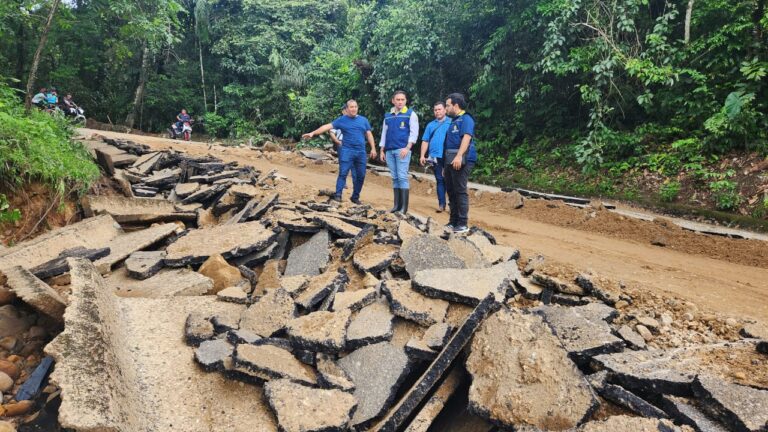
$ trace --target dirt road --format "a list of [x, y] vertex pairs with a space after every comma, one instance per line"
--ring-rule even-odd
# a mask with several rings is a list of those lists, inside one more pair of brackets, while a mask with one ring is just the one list
[[[740, 318], [750, 318], [764, 322], [768, 321], [768, 243], [755, 240], [735, 240], [691, 233], [660, 223], [632, 220], [600, 210], [583, 210], [541, 201], [527, 201], [524, 209], [516, 211], [505, 205], [504, 195], [487, 194], [472, 197], [470, 222], [490, 230], [501, 243], [518, 247], [525, 258], [538, 254], [545, 255], [549, 268], [566, 276], [588, 271], [638, 292], [657, 293], [695, 303], [701, 309]], [[193, 154], [211, 154], [222, 159], [252, 165], [260, 169], [278, 168], [298, 189], [308, 193], [320, 188], [332, 188], [335, 183], [336, 165], [328, 163], [318, 165], [294, 155], [271, 153], [266, 158], [251, 149], [214, 146], [210, 149], [206, 143], [184, 143], [167, 139], [82, 129], [81, 134], [86, 137], [92, 134], [132, 140], [160, 149], [171, 148]], [[411, 212], [434, 217], [441, 223], [447, 223], [447, 215], [435, 213], [436, 200], [429, 183], [412, 182]], [[368, 175], [361, 199], [381, 207], [392, 205], [390, 182], [388, 177]], [[663, 243], [666, 247], [655, 246], [650, 243]]]

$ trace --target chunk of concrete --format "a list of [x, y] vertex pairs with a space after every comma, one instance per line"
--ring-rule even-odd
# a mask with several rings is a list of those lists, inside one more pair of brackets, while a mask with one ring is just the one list
[[481, 325], [485, 319], [494, 309], [497, 305], [493, 296], [490, 294], [477, 305], [435, 360], [428, 366], [426, 370], [418, 379], [410, 390], [402, 397], [400, 401], [387, 415], [377, 428], [378, 431], [387, 432], [394, 432], [401, 429], [405, 422], [412, 417], [414, 412], [445, 374]]
[[442, 412], [449, 400], [456, 392], [460, 386], [463, 380], [463, 374], [459, 368], [454, 367], [434, 393], [411, 421], [404, 432], [427, 432], [435, 419]]
[[[507, 309], [502, 309], [487, 320], [475, 336], [466, 366], [473, 380], [469, 393], [470, 409], [478, 415], [495, 423], [511, 427], [528, 425], [547, 430], [565, 430], [575, 427], [587, 418], [597, 406], [596, 398], [587, 382], [570, 359], [558, 340], [540, 316]], [[553, 407], [557, 407], [557, 415], [552, 414]]]
[[[80, 259], [71, 264], [72, 284], [71, 304], [66, 310], [64, 331], [46, 347], [46, 352], [55, 358], [57, 364], [50, 380], [62, 389], [62, 400], [58, 417], [62, 427], [74, 430], [130, 431], [150, 431], [161, 425], [169, 425], [186, 432], [208, 432], [212, 430], [247, 432], [257, 423], [263, 431], [278, 431], [259, 388], [244, 387], [220, 374], [207, 374], [198, 367], [180, 335], [180, 325], [191, 312], [196, 311], [208, 316], [224, 313], [239, 306], [218, 302], [213, 297], [191, 297], [168, 299], [122, 298], [113, 295], [96, 270], [88, 261]], [[200, 415], [209, 420], [201, 424]]]
[[226, 359], [231, 358], [234, 347], [227, 340], [221, 339], [203, 341], [195, 350], [194, 356], [197, 362], [203, 369], [209, 372], [223, 370]]
[[692, 426], [696, 431], [707, 432], [728, 432], [727, 428], [706, 416], [693, 402], [688, 399], [672, 396], [664, 396], [662, 402], [665, 412], [677, 423]]
[[534, 273], [531, 278], [533, 282], [543, 287], [562, 294], [565, 294], [581, 296], [588, 294], [581, 286], [569, 282], [563, 281], [555, 277], [546, 275], [539, 273]]
[[219, 254], [214, 254], [207, 259], [198, 270], [198, 273], [210, 278], [214, 283], [213, 289], [206, 294], [215, 294], [224, 289], [230, 287], [235, 286], [243, 279], [239, 269], [231, 265]]
[[137, 281], [127, 278], [123, 280], [113, 277], [107, 282], [115, 288], [115, 293], [121, 297], [145, 297], [149, 298], [202, 296], [213, 289], [213, 281], [197, 272], [187, 269], [166, 269], [148, 279]]
[[294, 249], [290, 252], [285, 270], [283, 274], [287, 276], [303, 275], [312, 276], [318, 275], [327, 267], [330, 257], [328, 232], [323, 230], [312, 236], [309, 241]]
[[318, 233], [325, 230], [319, 225], [313, 222], [307, 222], [302, 216], [297, 218], [289, 219], [278, 219], [278, 225], [283, 228], [289, 231], [294, 233], [305, 234], [313, 234]]
[[450, 338], [452, 329], [450, 325], [446, 323], [438, 323], [429, 327], [424, 334], [423, 339], [427, 346], [435, 350], [440, 350]]
[[218, 299], [222, 301], [230, 302], [240, 304], [244, 304], [248, 303], [248, 294], [239, 287], [234, 286], [223, 289], [216, 294]]
[[348, 309], [354, 312], [359, 310], [375, 302], [378, 294], [375, 288], [365, 288], [354, 291], [345, 291], [336, 293], [333, 303], [332, 310], [336, 311], [346, 309]]
[[248, 369], [262, 374], [269, 379], [276, 379], [285, 378], [295, 382], [311, 385], [317, 385], [317, 380], [316, 375], [312, 368], [304, 364], [294, 357], [288, 350], [272, 345], [266, 344], [260, 345], [240, 344], [235, 347], [234, 359], [234, 363]]
[[328, 271], [311, 279], [307, 285], [296, 298], [296, 303], [305, 310], [310, 310], [321, 303], [330, 293], [335, 292], [342, 291], [350, 279], [341, 267], [338, 271]]
[[366, 225], [351, 239], [346, 244], [343, 249], [341, 260], [346, 261], [354, 255], [355, 255], [358, 250], [372, 243], [375, 236], [375, 225]]
[[240, 329], [250, 331], [263, 337], [268, 337], [285, 328], [288, 322], [295, 318], [296, 314], [296, 308], [292, 297], [284, 289], [277, 289], [269, 292], [249, 307], [244, 311], [240, 321]]
[[597, 389], [599, 395], [604, 398], [614, 403], [643, 417], [667, 418], [666, 413], [637, 395], [619, 386], [611, 384], [606, 384], [602, 387]]
[[743, 327], [740, 331], [740, 335], [746, 338], [751, 338], [764, 340], [768, 340], [768, 325], [763, 324], [759, 323], [751, 323], [743, 326]]
[[63, 251], [80, 246], [87, 249], [95, 249], [102, 248], [113, 239], [122, 234], [122, 230], [110, 215], [102, 215], [87, 219], [52, 231], [41, 235], [31, 240], [22, 242], [12, 247], [0, 249], [0, 271], [18, 265], [28, 269], [44, 264], [59, 257]]
[[196, 182], [189, 183], [179, 183], [174, 187], [174, 191], [177, 197], [182, 199], [196, 192], [200, 189], [200, 184]]
[[258, 203], [254, 209], [247, 214], [246, 220], [255, 220], [260, 218], [271, 208], [277, 203], [279, 196], [276, 192], [265, 197]]
[[458, 257], [463, 260], [466, 268], [474, 269], [491, 267], [491, 264], [476, 245], [466, 239], [466, 237], [461, 237], [451, 236], [448, 241], [449, 246]]
[[216, 334], [212, 323], [209, 316], [201, 312], [196, 311], [188, 315], [185, 321], [184, 331], [186, 344], [193, 346], [198, 346], [203, 342], [214, 338]]
[[393, 321], [394, 317], [385, 298], [380, 300], [372, 304], [361, 309], [352, 319], [347, 329], [346, 340], [346, 345], [348, 350], [353, 350], [363, 346], [391, 340], [393, 335]]
[[137, 251], [145, 249], [174, 234], [178, 227], [176, 224], [170, 223], [152, 226], [146, 229], [125, 234], [115, 237], [103, 246], [110, 249], [109, 255], [94, 262], [97, 268], [104, 274], [108, 273], [115, 265], [123, 261], [133, 253]]
[[412, 337], [407, 343], [404, 348], [407, 355], [415, 360], [419, 360], [432, 361], [437, 356], [438, 352], [427, 345], [423, 338], [417, 337]]
[[647, 349], [647, 345], [644, 338], [627, 325], [622, 325], [617, 332], [620, 337], [625, 340], [630, 347], [634, 349], [641, 350]]
[[624, 346], [624, 342], [612, 334], [612, 329], [607, 322], [592, 314], [593, 310], [586, 306], [573, 307], [561, 306], [542, 306], [535, 310], [541, 315], [561, 342], [571, 358], [577, 365], [586, 365], [596, 355], [621, 351]]
[[598, 355], [592, 359], [596, 367], [609, 370], [614, 375], [614, 381], [626, 388], [637, 391], [659, 393], [678, 396], [689, 396], [693, 393], [691, 387], [696, 374], [706, 373], [721, 377], [727, 377], [737, 372], [725, 363], [715, 370], [707, 359], [732, 356], [732, 358], [749, 358], [754, 355], [754, 344], [744, 341], [731, 343], [706, 345], [664, 350], [628, 351], [620, 353]]
[[196, 214], [192, 212], [178, 212], [173, 203], [166, 200], [139, 198], [130, 198], [113, 195], [111, 196], [90, 196], [83, 200], [84, 209], [87, 216], [110, 214], [118, 223], [135, 224], [149, 224], [159, 222], [165, 222], [178, 221], [191, 222], [196, 220]]
[[286, 324], [287, 333], [293, 346], [299, 349], [305, 350], [327, 352], [331, 353], [343, 350], [345, 346], [347, 328], [351, 318], [351, 311], [346, 310], [336, 312], [322, 311], [315, 312], [293, 319]]
[[79, 257], [86, 258], [92, 261], [108, 256], [110, 252], [109, 248], [92, 249], [88, 249], [81, 247], [76, 247], [64, 251], [55, 259], [29, 269], [32, 274], [43, 280], [67, 273], [69, 270], [67, 259], [73, 257]]
[[421, 235], [410, 239], [404, 242], [400, 251], [400, 256], [404, 260], [407, 271], [412, 279], [418, 271], [431, 269], [461, 269], [465, 268], [464, 262], [453, 251], [449, 246], [447, 242], [438, 237], [426, 234]]
[[688, 432], [691, 430], [681, 429], [668, 420], [664, 419], [658, 419], [635, 417], [625, 415], [611, 416], [607, 420], [589, 422], [579, 427], [575, 432]]
[[422, 235], [425, 234], [406, 220], [401, 220], [398, 225], [397, 234], [399, 238], [403, 243], [409, 240]]
[[714, 418], [729, 426], [732, 430], [740, 432], [761, 432], [768, 431], [768, 390], [739, 385], [705, 375], [698, 375], [693, 383], [693, 391], [703, 410]]
[[398, 248], [392, 245], [386, 245], [371, 243], [356, 251], [353, 258], [353, 264], [361, 273], [372, 273], [377, 274], [387, 268], [398, 255]]
[[313, 221], [335, 235], [342, 238], [352, 238], [361, 232], [362, 229], [334, 217], [317, 215], [313, 219]]
[[138, 251], [131, 254], [126, 260], [126, 268], [130, 277], [141, 280], [146, 279], [156, 274], [161, 270], [164, 264], [165, 251]]
[[390, 303], [393, 313], [398, 316], [415, 322], [423, 326], [428, 327], [445, 320], [449, 305], [448, 301], [430, 298], [419, 293], [412, 289], [410, 281], [388, 280], [382, 286], [382, 290], [388, 299]]
[[[355, 428], [362, 429], [368, 426], [391, 406], [400, 387], [410, 371], [410, 362], [403, 349], [388, 342], [383, 342], [360, 348], [338, 361], [338, 365], [346, 372], [356, 386], [354, 396], [358, 401], [358, 407], [354, 414], [350, 425]], [[386, 367], [382, 367], [382, 361], [386, 361]]]
[[346, 430], [357, 405], [356, 399], [351, 395], [343, 391], [332, 389], [317, 389], [294, 383], [289, 380], [281, 379], [267, 382], [264, 386], [264, 390], [268, 403], [275, 413], [281, 430], [287, 432], [318, 432], [341, 431]]
[[4, 271], [4, 273], [7, 278], [6, 284], [16, 295], [16, 296], [36, 310], [62, 323], [67, 301], [63, 298], [53, 289], [44, 282], [36, 277], [29, 271], [20, 266], [16, 266]]
[[495, 264], [512, 260], [519, 257], [519, 251], [512, 247], [494, 244], [485, 236], [480, 233], [475, 233], [466, 237], [466, 240], [475, 246], [489, 264]]
[[516, 263], [512, 262], [505, 262], [486, 269], [438, 269], [424, 270], [417, 272], [413, 278], [413, 289], [427, 296], [475, 306], [490, 293], [493, 293], [498, 302], [503, 300], [519, 274]]
[[307, 287], [309, 283], [312, 278], [308, 276], [304, 275], [298, 275], [294, 276], [284, 276], [280, 278], [280, 287], [287, 291], [292, 297], [296, 297]]
[[166, 266], [178, 267], [202, 263], [211, 256], [219, 254], [225, 259], [241, 256], [263, 249], [270, 245], [278, 234], [264, 227], [259, 221], [230, 225], [221, 225], [209, 228], [203, 228], [192, 231], [172, 244], [166, 249], [167, 255], [165, 259]]
[[316, 359], [316, 364], [318, 375], [318, 380], [320, 385], [327, 388], [333, 388], [352, 393], [356, 387], [347, 374], [329, 355], [322, 353], [318, 353]]

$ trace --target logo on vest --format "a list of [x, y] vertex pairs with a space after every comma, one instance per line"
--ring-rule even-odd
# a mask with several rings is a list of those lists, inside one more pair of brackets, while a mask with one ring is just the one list
[[452, 133], [458, 133], [459, 131], [458, 127], [455, 123], [453, 126]]
[[400, 129], [404, 129], [405, 127], [405, 122], [403, 121], [401, 121], [400, 125]]

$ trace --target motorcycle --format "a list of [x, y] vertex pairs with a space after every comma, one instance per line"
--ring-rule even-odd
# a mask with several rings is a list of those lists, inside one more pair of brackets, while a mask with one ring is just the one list
[[177, 123], [173, 123], [168, 130], [170, 139], [176, 139], [181, 136], [185, 141], [191, 141], [192, 127], [193, 120], [182, 122], [182, 124], [180, 128]]
[[73, 108], [67, 109], [64, 110], [65, 115], [71, 118], [73, 123], [79, 124], [83, 124], [86, 122], [86, 118], [84, 114], [84, 109], [78, 106]]

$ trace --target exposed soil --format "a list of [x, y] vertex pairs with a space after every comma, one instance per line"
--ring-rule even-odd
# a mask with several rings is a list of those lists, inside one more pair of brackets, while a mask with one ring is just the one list
[[[79, 221], [81, 217], [77, 204], [77, 196], [70, 196], [62, 198], [56, 195], [47, 185], [35, 182], [26, 184], [16, 187], [12, 190], [0, 190], [4, 194], [8, 197], [11, 209], [19, 209], [22, 216], [20, 220], [14, 223], [0, 224], [0, 245], [10, 245], [35, 236], [54, 228], [64, 226]], [[104, 182], [110, 182], [105, 177]]]
[[[629, 219], [597, 208], [577, 209], [555, 202], [528, 200], [521, 210], [512, 210], [506, 203], [504, 194], [481, 193], [471, 196], [470, 223], [488, 229], [495, 234], [499, 243], [520, 248], [523, 258], [539, 253], [545, 256], [548, 264], [570, 274], [587, 272], [616, 284], [620, 282], [623, 290], [630, 293], [653, 293], [659, 295], [662, 303], [670, 298], [697, 305], [698, 310], [723, 314], [745, 320], [764, 320], [768, 313], [768, 246], [762, 241], [732, 239], [698, 234], [682, 230], [663, 221], [654, 223]], [[138, 136], [84, 129], [80, 131], [85, 137], [96, 133], [106, 136], [134, 140], [159, 149], [171, 148], [197, 155], [211, 154], [226, 161], [237, 161], [263, 170], [276, 168], [291, 180], [291, 184], [281, 183], [280, 194], [297, 198], [315, 198], [318, 188], [329, 188], [335, 184], [337, 165], [332, 162], [315, 163], [295, 153], [261, 152], [250, 148], [226, 147], [196, 142], [186, 143], [156, 137]], [[439, 224], [447, 223], [447, 213], [435, 214], [436, 202], [433, 183], [425, 181], [411, 181], [410, 212], [433, 217]], [[361, 200], [383, 207], [391, 204], [390, 178], [368, 173]], [[662, 243], [667, 246], [653, 246], [651, 242]]]

